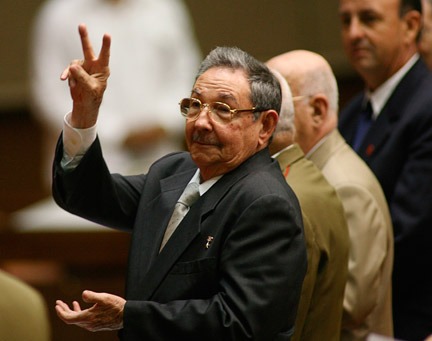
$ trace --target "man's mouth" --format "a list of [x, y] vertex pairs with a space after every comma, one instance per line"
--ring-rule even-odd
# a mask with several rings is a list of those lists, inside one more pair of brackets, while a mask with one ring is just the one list
[[363, 56], [370, 53], [370, 48], [366, 46], [363, 46], [363, 44], [355, 44], [351, 46], [351, 54], [357, 56]]
[[221, 145], [217, 138], [213, 136], [201, 134], [199, 133], [194, 133], [192, 137], [192, 141], [201, 145], [208, 145], [221, 146]]

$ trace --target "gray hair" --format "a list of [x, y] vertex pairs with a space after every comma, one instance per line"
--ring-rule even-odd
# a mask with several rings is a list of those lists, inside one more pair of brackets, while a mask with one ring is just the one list
[[270, 71], [275, 75], [279, 82], [281, 87], [282, 98], [281, 105], [281, 109], [279, 114], [279, 118], [275, 133], [276, 134], [280, 132], [290, 132], [294, 138], [295, 133], [294, 116], [295, 115], [294, 106], [292, 98], [292, 93], [289, 85], [285, 78], [276, 70], [270, 67], [269, 66]]
[[[245, 71], [250, 87], [250, 100], [255, 108], [263, 111], [273, 109], [279, 114], [281, 107], [281, 89], [278, 81], [265, 64], [257, 60], [247, 53], [236, 47], [215, 47], [206, 57], [201, 64], [196, 77], [195, 81], [206, 71], [214, 67], [225, 67], [235, 70], [239, 69]], [[256, 112], [255, 119], [259, 116], [260, 112]]]

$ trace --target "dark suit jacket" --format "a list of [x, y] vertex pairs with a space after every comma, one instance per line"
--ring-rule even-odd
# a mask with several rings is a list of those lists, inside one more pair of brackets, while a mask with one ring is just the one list
[[[408, 340], [422, 339], [432, 332], [432, 288], [430, 284], [432, 272], [432, 258], [430, 252], [430, 246], [432, 242], [432, 75], [423, 61], [419, 60], [400, 82], [372, 126], [360, 148], [359, 154], [366, 162], [378, 178], [389, 204], [395, 235], [395, 250], [393, 280], [393, 304], [395, 337]], [[341, 114], [338, 127], [348, 143], [352, 145], [364, 93], [354, 99]]]
[[[59, 165], [63, 147], [60, 142], [54, 167], [54, 197], [59, 205], [71, 212], [108, 226], [132, 232], [127, 281], [123, 340], [246, 340], [289, 340], [292, 333], [302, 283], [306, 269], [306, 254], [300, 209], [296, 197], [286, 184], [276, 161], [271, 159], [267, 149], [257, 153], [233, 171], [224, 175], [220, 180], [195, 202], [160, 254], [159, 249], [164, 232], [176, 201], [197, 169], [187, 152], [172, 154], [157, 161], [146, 175], [123, 177], [119, 175], [110, 175], [103, 161], [98, 141], [96, 141], [73, 172], [65, 174]], [[214, 237], [210, 246], [206, 249], [207, 237]]]

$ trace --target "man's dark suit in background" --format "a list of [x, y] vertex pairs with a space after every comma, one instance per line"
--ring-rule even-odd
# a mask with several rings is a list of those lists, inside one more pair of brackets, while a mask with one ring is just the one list
[[[432, 331], [432, 296], [431, 281], [432, 258], [430, 252], [432, 240], [432, 76], [423, 60], [418, 60], [398, 85], [367, 134], [360, 147], [358, 153], [366, 162], [378, 178], [388, 201], [393, 222], [395, 249], [393, 279], [393, 307], [395, 332], [401, 326], [410, 326], [408, 331], [401, 330], [402, 334], [406, 332], [423, 337]], [[353, 143], [364, 94], [360, 94], [342, 111], [339, 123], [339, 129], [349, 144]]]
[[419, 60], [418, 39], [422, 25], [421, 0], [340, 0], [339, 13], [341, 23], [342, 39], [348, 59], [365, 83], [365, 93], [355, 98], [341, 114], [339, 125], [341, 133], [370, 167], [380, 182], [389, 205], [394, 231], [393, 310], [394, 336], [398, 339], [412, 341], [422, 340], [432, 333], [432, 295], [431, 278], [432, 258], [429, 251], [432, 239], [432, 76], [423, 61]]

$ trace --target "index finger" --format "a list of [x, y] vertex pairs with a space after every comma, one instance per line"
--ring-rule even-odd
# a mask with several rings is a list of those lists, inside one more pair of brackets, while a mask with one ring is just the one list
[[81, 40], [84, 58], [86, 60], [93, 60], [95, 59], [95, 55], [88, 34], [85, 24], [80, 24], [79, 27], [79, 32]]

